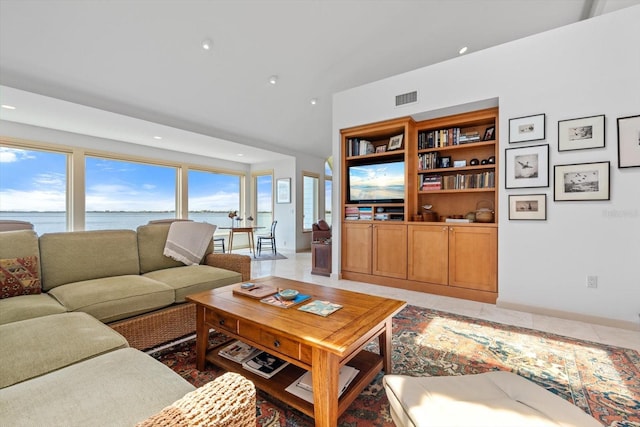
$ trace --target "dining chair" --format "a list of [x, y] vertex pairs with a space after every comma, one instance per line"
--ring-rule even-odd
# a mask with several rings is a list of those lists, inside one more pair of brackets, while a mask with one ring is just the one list
[[270, 232], [268, 235], [258, 235], [257, 238], [258, 238], [257, 247], [258, 256], [260, 256], [263, 243], [269, 244], [271, 248], [274, 255], [277, 253], [276, 246], [276, 241], [275, 232], [277, 223], [278, 222], [274, 220], [271, 225]]

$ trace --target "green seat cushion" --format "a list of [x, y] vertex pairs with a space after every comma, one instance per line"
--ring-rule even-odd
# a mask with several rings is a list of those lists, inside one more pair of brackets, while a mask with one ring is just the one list
[[23, 320], [44, 316], [67, 312], [66, 308], [48, 294], [36, 294], [34, 295], [24, 295], [0, 300], [0, 325]]
[[136, 275], [128, 275], [89, 280], [59, 286], [48, 292], [70, 311], [82, 311], [90, 314], [99, 320], [106, 323], [148, 312], [170, 305], [174, 302], [174, 292], [172, 288], [165, 284], [149, 278]]
[[236, 272], [206, 265], [193, 265], [160, 270], [155, 271], [144, 274], [143, 276], [162, 282], [166, 284], [175, 290], [175, 302], [184, 302], [187, 295], [220, 287], [236, 283], [241, 282], [242, 278], [241, 274]]
[[132, 426], [158, 412], [195, 388], [166, 366], [144, 353], [130, 347], [109, 352], [36, 378], [0, 390], [0, 424], [14, 427], [25, 426], [62, 426], [66, 427], [81, 426]]
[[[0, 389], [47, 373], [115, 349], [129, 347], [126, 339], [106, 325], [87, 314], [78, 312], [57, 314], [0, 325], [0, 372]], [[17, 358], [17, 348], [20, 352]]]

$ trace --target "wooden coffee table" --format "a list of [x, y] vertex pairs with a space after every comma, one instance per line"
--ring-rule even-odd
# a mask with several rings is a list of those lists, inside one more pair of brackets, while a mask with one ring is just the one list
[[[289, 308], [281, 308], [262, 303], [258, 300], [234, 294], [231, 286], [187, 296], [187, 300], [196, 303], [197, 323], [197, 337], [196, 341], [197, 369], [204, 370], [208, 361], [226, 370], [238, 372], [253, 381], [257, 387], [315, 419], [316, 426], [336, 426], [339, 417], [381, 370], [390, 373], [391, 365], [391, 349], [392, 317], [406, 306], [406, 302], [276, 277], [268, 277], [252, 280], [256, 284], [285, 289], [290, 288], [313, 297], [309, 300]], [[209, 329], [215, 329], [231, 337], [236, 338], [290, 362], [288, 366], [270, 379], [265, 379], [244, 369], [240, 365], [217, 355], [220, 347], [208, 348]], [[286, 391], [287, 387], [306, 371], [311, 370], [313, 374], [314, 405]], [[342, 308], [326, 317], [300, 311], [298, 307], [313, 300], [325, 300], [342, 305]], [[338, 379], [340, 367], [347, 364], [360, 371], [347, 390], [338, 399]], [[378, 337], [380, 354], [364, 350], [365, 346]]]

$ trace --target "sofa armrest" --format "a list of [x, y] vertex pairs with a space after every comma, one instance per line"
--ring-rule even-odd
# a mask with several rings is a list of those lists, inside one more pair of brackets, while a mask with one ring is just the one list
[[231, 254], [211, 253], [206, 256], [205, 260], [205, 264], [211, 266], [225, 269], [237, 272], [242, 275], [242, 281], [246, 281], [250, 280], [251, 272], [251, 258], [246, 255]]
[[136, 427], [166, 426], [178, 426], [182, 427], [193, 426], [236, 427], [254, 426], [256, 422], [256, 393], [254, 384], [239, 374], [233, 373], [226, 373], [219, 377], [190, 393], [166, 407], [160, 412], [137, 424]]

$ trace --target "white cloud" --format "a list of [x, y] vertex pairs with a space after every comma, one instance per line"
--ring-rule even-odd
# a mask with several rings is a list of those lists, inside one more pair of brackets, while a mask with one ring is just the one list
[[0, 147], [0, 163], [11, 163], [26, 159], [31, 159], [35, 157], [25, 150], [9, 148], [10, 147]]

